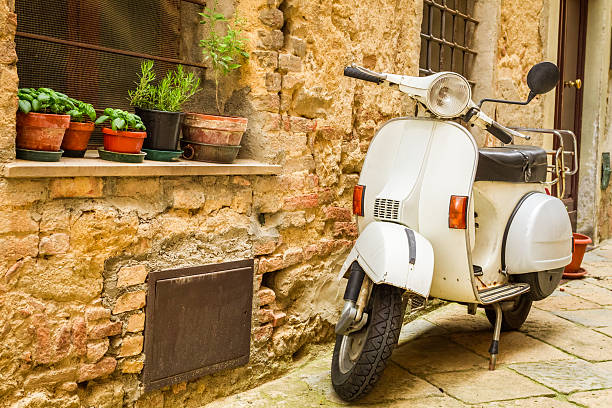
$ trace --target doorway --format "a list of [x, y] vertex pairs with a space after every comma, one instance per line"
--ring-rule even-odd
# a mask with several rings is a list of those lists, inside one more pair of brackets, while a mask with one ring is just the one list
[[[569, 130], [576, 135], [578, 143], [578, 157], [580, 157], [580, 147], [582, 118], [585, 56], [586, 47], [587, 9], [588, 0], [560, 0], [560, 9], [558, 58], [557, 62], [560, 70], [560, 81], [557, 87], [555, 109], [555, 128]], [[565, 185], [565, 192], [562, 198], [569, 214], [573, 230], [576, 232], [578, 200], [578, 173], [572, 176], [566, 176]], [[568, 135], [564, 141], [565, 146], [571, 146], [572, 142]]]

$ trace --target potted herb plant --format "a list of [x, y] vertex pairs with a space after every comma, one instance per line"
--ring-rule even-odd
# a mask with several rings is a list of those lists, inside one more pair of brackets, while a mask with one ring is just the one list
[[102, 130], [104, 138], [104, 149], [111, 152], [136, 154], [140, 153], [145, 138], [147, 137], [146, 128], [139, 116], [119, 109], [106, 108], [102, 116], [95, 121], [95, 124], [101, 124], [105, 122], [110, 122], [110, 128], [104, 127]]
[[192, 73], [186, 73], [180, 64], [175, 71], [170, 71], [158, 84], [154, 84], [155, 78], [154, 65], [153, 61], [144, 61], [141, 65], [141, 71], [136, 89], [129, 92], [130, 104], [135, 107], [136, 114], [140, 116], [147, 129], [148, 136], [144, 143], [144, 148], [161, 151], [176, 151], [180, 132], [182, 115], [181, 106], [199, 90], [200, 80]]
[[64, 151], [64, 156], [71, 157], [84, 157], [91, 135], [95, 128], [96, 112], [92, 105], [72, 98], [67, 98], [75, 107], [66, 112], [71, 118], [70, 125], [65, 134], [61, 146]]
[[[216, 2], [212, 9], [206, 8], [204, 12], [199, 14], [203, 19], [200, 23], [207, 26], [207, 37], [201, 40], [199, 44], [206, 59], [210, 64], [214, 74], [215, 86], [215, 99], [218, 115], [211, 115], [195, 113], [186, 113], [183, 125], [183, 140], [210, 145], [239, 146], [243, 135], [246, 130], [248, 122], [247, 118], [223, 116], [223, 108], [219, 95], [219, 81], [221, 76], [225, 76], [240, 68], [243, 60], [250, 57], [246, 49], [246, 40], [242, 34], [242, 21], [238, 15], [234, 15], [233, 21], [229, 21], [223, 14], [216, 12]], [[219, 35], [215, 29], [216, 23], [224, 23], [227, 28], [225, 35]]]
[[16, 143], [17, 149], [54, 152], [59, 152], [65, 132], [70, 123], [70, 115], [64, 114], [72, 105], [67, 96], [47, 88], [20, 88], [18, 92], [17, 130]]

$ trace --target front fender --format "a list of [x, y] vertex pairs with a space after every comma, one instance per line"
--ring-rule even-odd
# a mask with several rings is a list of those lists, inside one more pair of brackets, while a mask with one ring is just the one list
[[410, 229], [402, 225], [388, 222], [371, 222], [364, 228], [344, 263], [339, 274], [339, 278], [345, 275], [352, 262], [357, 262], [375, 284], [387, 284], [411, 291], [425, 297], [429, 296], [433, 274], [434, 260], [433, 248], [427, 239]]

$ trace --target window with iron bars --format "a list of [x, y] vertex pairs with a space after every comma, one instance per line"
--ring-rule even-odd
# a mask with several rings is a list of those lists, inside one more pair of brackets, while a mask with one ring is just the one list
[[[475, 0], [424, 0], [423, 18], [421, 32], [421, 48], [419, 70], [420, 75], [424, 76], [443, 71], [452, 71], [460, 74], [470, 80], [469, 76], [470, 68], [477, 53], [471, 48], [474, 29], [478, 22], [473, 16]], [[471, 85], [475, 83], [470, 81]]]

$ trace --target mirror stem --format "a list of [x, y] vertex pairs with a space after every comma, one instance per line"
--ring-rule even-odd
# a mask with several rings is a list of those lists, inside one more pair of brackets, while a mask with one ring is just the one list
[[530, 92], [526, 101], [522, 102], [518, 101], [512, 101], [497, 99], [489, 98], [485, 98], [480, 101], [479, 100], [478, 106], [480, 109], [484, 102], [504, 103], [506, 104], [521, 105], [526, 105], [532, 101], [535, 96], [537, 96], [536, 94], [531, 91]]

